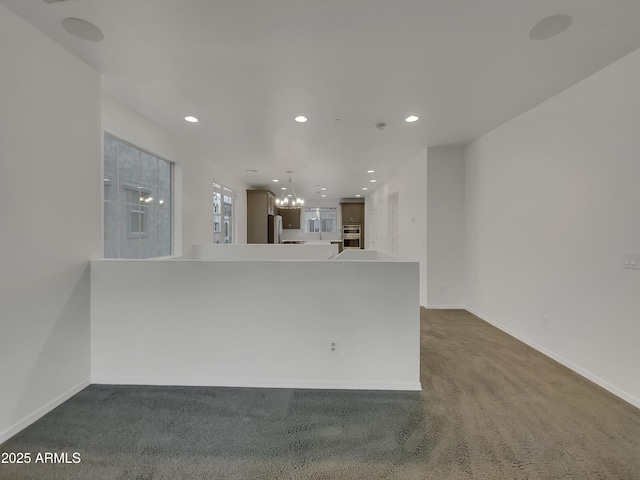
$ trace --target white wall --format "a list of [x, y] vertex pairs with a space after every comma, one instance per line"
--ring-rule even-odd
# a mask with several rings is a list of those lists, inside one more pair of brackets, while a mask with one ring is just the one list
[[427, 292], [429, 308], [463, 308], [465, 304], [464, 295], [465, 247], [465, 153], [464, 147], [435, 147], [428, 149], [427, 177], [427, 259], [429, 267], [427, 271]]
[[[418, 266], [416, 262], [336, 261], [221, 261], [169, 260], [98, 260], [91, 263], [91, 292], [92, 380], [97, 383], [172, 385], [250, 386], [257, 387], [419, 390], [419, 335]], [[338, 341], [338, 354], [330, 354], [330, 343]]]
[[427, 205], [427, 149], [425, 149], [367, 197], [365, 208], [365, 236], [365, 248], [387, 252], [391, 252], [389, 236], [388, 202], [389, 196], [398, 193], [399, 199], [399, 248], [397, 254], [402, 257], [418, 261], [420, 265], [420, 304], [424, 306], [428, 305], [427, 296], [427, 223], [426, 213]]
[[621, 254], [640, 252], [640, 55], [638, 50], [476, 141], [468, 147], [466, 177], [467, 246], [466, 301], [471, 310], [640, 408], [640, 270], [622, 269]]
[[194, 244], [211, 243], [213, 234], [213, 223], [212, 186], [213, 180], [237, 191], [237, 202], [235, 206], [236, 240], [240, 243], [246, 243], [246, 193], [247, 185], [228, 172], [223, 165], [224, 159], [210, 158], [197, 151], [173, 134], [133, 111], [120, 101], [108, 93], [102, 92], [102, 124], [103, 130], [140, 148], [176, 163], [175, 230], [178, 234], [175, 243], [174, 253], [179, 254], [186, 251]]
[[4, 7], [0, 6], [0, 183], [0, 389], [0, 443], [31, 423], [88, 384], [90, 379], [89, 324], [89, 259], [101, 254], [101, 186], [100, 77], [98, 73], [57, 45]]

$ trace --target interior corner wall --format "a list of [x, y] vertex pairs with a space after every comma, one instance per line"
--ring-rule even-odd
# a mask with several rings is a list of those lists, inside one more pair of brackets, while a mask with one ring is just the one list
[[464, 308], [465, 232], [465, 147], [433, 147], [428, 149], [427, 175], [427, 259], [429, 267], [427, 271], [427, 307], [432, 308]]
[[393, 254], [389, 236], [390, 230], [388, 205], [390, 196], [397, 193], [399, 201], [398, 232], [398, 256], [420, 262], [420, 305], [427, 306], [427, 222], [426, 214], [427, 204], [427, 150], [426, 148], [415, 157], [367, 197], [365, 205], [366, 225], [366, 230], [365, 248]]
[[238, 243], [246, 243], [246, 190], [248, 186], [227, 171], [220, 159], [211, 158], [198, 151], [171, 132], [139, 114], [109, 93], [102, 92], [102, 131], [109, 133], [142, 149], [176, 163], [174, 218], [174, 253], [178, 255], [188, 252], [193, 244], [213, 243], [213, 180], [237, 191], [235, 208], [235, 233]]
[[0, 444], [90, 383], [90, 345], [89, 260], [101, 254], [101, 193], [100, 76], [96, 71], [53, 42], [6, 8], [0, 5], [0, 179], [0, 387]]
[[468, 145], [466, 155], [466, 301], [470, 310], [638, 407], [640, 403], [640, 347], [640, 271], [623, 268], [622, 253], [640, 254], [640, 95], [640, 49]]

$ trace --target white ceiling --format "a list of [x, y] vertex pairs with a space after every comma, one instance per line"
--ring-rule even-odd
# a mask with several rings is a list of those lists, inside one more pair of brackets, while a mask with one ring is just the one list
[[[640, 0], [77, 0], [49, 4], [42, 0], [0, 0], [6, 6], [103, 73], [104, 88], [160, 125], [172, 131], [253, 186], [273, 188], [272, 178], [287, 182], [286, 170], [293, 170], [294, 188], [307, 199], [317, 197], [315, 185], [327, 187], [328, 198], [354, 197], [364, 186], [373, 187], [365, 170], [376, 169], [375, 178], [381, 183], [426, 147], [467, 143], [640, 47]], [[549, 40], [533, 41], [527, 34], [540, 19], [559, 13], [572, 15], [574, 24], [564, 33]], [[60, 22], [67, 17], [86, 19], [100, 27], [106, 39], [98, 44], [77, 39], [63, 29]], [[200, 117], [199, 124], [188, 124], [182, 119], [186, 114]], [[310, 118], [306, 124], [298, 124], [292, 119], [300, 113]], [[403, 122], [410, 113], [421, 117], [415, 124]], [[387, 123], [384, 131], [374, 128], [379, 121]]]

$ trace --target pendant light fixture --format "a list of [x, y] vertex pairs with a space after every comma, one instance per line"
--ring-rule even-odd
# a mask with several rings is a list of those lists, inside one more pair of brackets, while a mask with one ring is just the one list
[[280, 198], [276, 199], [276, 206], [281, 209], [292, 209], [301, 208], [304, 203], [304, 200], [296, 195], [295, 191], [292, 185], [291, 175], [294, 171], [286, 171], [289, 175], [289, 186], [285, 189], [283, 189]]

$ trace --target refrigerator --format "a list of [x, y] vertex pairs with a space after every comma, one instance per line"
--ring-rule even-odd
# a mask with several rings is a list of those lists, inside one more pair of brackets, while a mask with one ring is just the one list
[[278, 215], [274, 215], [274, 244], [278, 244], [282, 243], [282, 228], [283, 230], [282, 216]]
[[282, 231], [283, 225], [282, 220], [282, 216], [278, 215], [268, 215], [268, 243], [278, 244], [282, 243]]

